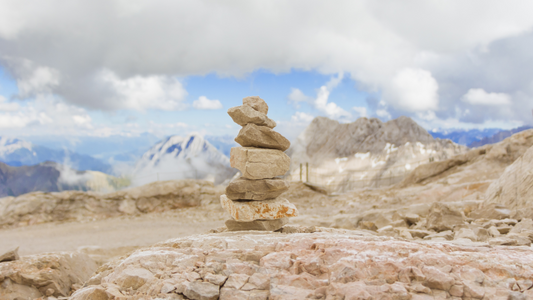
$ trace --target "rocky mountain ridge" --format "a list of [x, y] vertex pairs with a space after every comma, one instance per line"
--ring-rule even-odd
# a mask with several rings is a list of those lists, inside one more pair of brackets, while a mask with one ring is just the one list
[[136, 164], [132, 181], [133, 185], [138, 186], [159, 180], [194, 179], [205, 179], [210, 180], [218, 184], [230, 179], [238, 171], [230, 167], [229, 158], [219, 151], [207, 141], [199, 134], [192, 133], [186, 136], [171, 136], [159, 142], [146, 152], [143, 155]]
[[330, 191], [341, 192], [366, 187], [381, 187], [396, 183], [418, 165], [435, 160], [444, 160], [466, 151], [466, 147], [454, 143], [449, 140], [434, 139], [428, 132], [411, 119], [407, 117], [403, 117], [383, 123], [378, 119], [360, 118], [352, 123], [345, 124], [323, 117], [316, 117], [289, 150], [292, 162], [291, 175], [292, 180], [299, 180], [301, 170], [299, 164], [310, 165], [310, 182], [326, 186]]
[[29, 142], [19, 139], [3, 137], [0, 137], [0, 162], [3, 162], [11, 166], [27, 166], [36, 165], [47, 161], [51, 161], [60, 164], [66, 164], [70, 167], [81, 171], [88, 170], [98, 171], [110, 174], [112, 173], [112, 169], [110, 165], [91, 156], [63, 150], [51, 149], [43, 146], [35, 145]]

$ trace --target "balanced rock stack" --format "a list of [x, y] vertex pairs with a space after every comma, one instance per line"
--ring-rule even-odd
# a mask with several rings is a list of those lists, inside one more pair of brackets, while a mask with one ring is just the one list
[[230, 231], [243, 230], [257, 230], [274, 231], [279, 229], [288, 222], [288, 217], [298, 216], [297, 208], [285, 199], [279, 196], [289, 188], [289, 182], [275, 177], [286, 174], [290, 167], [290, 159], [283, 151], [289, 148], [290, 142], [284, 137], [272, 129], [276, 126], [275, 122], [267, 117], [268, 107], [264, 100], [258, 97], [247, 97], [243, 99], [243, 105], [229, 109], [228, 113], [237, 124], [243, 126], [235, 140], [243, 147], [235, 147], [231, 149], [230, 158], [231, 166], [240, 170], [242, 176], [231, 182], [226, 189], [226, 194], [221, 196], [221, 203], [224, 209], [229, 212], [233, 219], [226, 221], [226, 225]]

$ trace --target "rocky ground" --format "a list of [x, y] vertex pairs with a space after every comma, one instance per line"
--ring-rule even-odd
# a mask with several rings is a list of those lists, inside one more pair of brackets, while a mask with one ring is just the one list
[[221, 226], [228, 217], [217, 200], [224, 189], [202, 181], [165, 182], [139, 189], [104, 195], [69, 192], [49, 194], [30, 194], [1, 201], [0, 255], [18, 245], [22, 258], [12, 261], [0, 262], [0, 299], [56, 298], [85, 299], [428, 299], [533, 299], [533, 215], [531, 211], [531, 170], [533, 166], [533, 129], [515, 135], [497, 144], [485, 146], [447, 160], [421, 166], [402, 182], [391, 188], [362, 190], [336, 195], [328, 195], [319, 187], [293, 181], [283, 196], [296, 206], [301, 214], [279, 232], [225, 232]]

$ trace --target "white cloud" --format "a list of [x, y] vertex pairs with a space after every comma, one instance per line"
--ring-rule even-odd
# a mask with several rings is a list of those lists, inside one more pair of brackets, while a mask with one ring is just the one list
[[[220, 75], [242, 76], [254, 71], [288, 72], [295, 69], [330, 74], [345, 71], [362, 88], [373, 93], [399, 89], [398, 97], [393, 92], [387, 100], [395, 110], [414, 114], [428, 110], [437, 111], [440, 118], [454, 117], [457, 104], [463, 110], [468, 104], [460, 100], [463, 92], [474, 86], [490, 91], [496, 87], [512, 96], [513, 102], [508, 111], [494, 110], [482, 115], [473, 113], [469, 116], [472, 122], [483, 122], [484, 118], [508, 118], [530, 120], [528, 101], [533, 97], [533, 91], [529, 86], [533, 79], [533, 74], [522, 64], [529, 59], [533, 33], [532, 2], [485, 0], [459, 1], [365, 1], [339, 0], [336, 5], [318, 1], [306, 1], [304, 11], [301, 1], [240, 1], [152, 0], [118, 0], [110, 3], [86, 0], [75, 1], [45, 0], [34, 2], [26, 0], [2, 0], [0, 4], [1, 63], [6, 64], [6, 56], [29, 60], [49, 70], [38, 72], [34, 80], [18, 74], [11, 65], [6, 65], [26, 91], [49, 90], [82, 107], [111, 110], [124, 109], [155, 109], [170, 110], [183, 109], [183, 103], [172, 98], [158, 97], [154, 104], [130, 96], [139, 92], [134, 86], [120, 85], [133, 88], [134, 92], [115, 95], [108, 85], [97, 85], [94, 77], [102, 70], [110, 70], [120, 81], [155, 76], [164, 81], [175, 76], [203, 75], [213, 73]], [[419, 82], [401, 77], [404, 70], [426, 70], [430, 76], [406, 76], [420, 79], [425, 85], [419, 89], [429, 96], [424, 101], [402, 100], [406, 95], [419, 94], [417, 86], [405, 88], [401, 82]], [[322, 109], [338, 115], [339, 109], [326, 103]], [[435, 96], [432, 78], [436, 81], [440, 98]], [[518, 101], [517, 94], [523, 94], [523, 100]]]
[[103, 70], [100, 75], [101, 80], [112, 90], [113, 94], [110, 98], [113, 102], [113, 106], [117, 109], [131, 109], [139, 111], [144, 111], [148, 109], [156, 109], [169, 111], [182, 110], [187, 107], [183, 102], [187, 94], [181, 83], [177, 79], [166, 76], [135, 76], [124, 79], [119, 78], [118, 76], [109, 70]]
[[20, 107], [17, 103], [9, 102], [8, 102], [6, 98], [1, 95], [0, 96], [0, 112], [4, 111], [5, 112], [10, 112], [17, 111]]
[[507, 105], [511, 104], [511, 98], [508, 94], [502, 93], [488, 93], [483, 89], [470, 89], [461, 99], [465, 102], [476, 105], [485, 105], [494, 106], [503, 105]]
[[296, 88], [291, 88], [291, 91], [287, 98], [289, 99], [289, 103], [292, 103], [295, 107], [299, 108], [300, 106], [299, 102], [307, 102], [312, 101], [312, 98], [305, 95], [300, 89]]
[[315, 117], [311, 115], [304, 112], [296, 112], [291, 118], [291, 122], [300, 123], [310, 123], [314, 118]]
[[385, 109], [380, 109], [376, 110], [376, 112], [377, 116], [384, 119], [389, 120], [391, 119], [391, 116], [389, 112]]
[[401, 110], [409, 112], [415, 112], [431, 110], [437, 110], [439, 101], [438, 90], [438, 83], [432, 76], [430, 72], [420, 69], [415, 69], [407, 68], [400, 71], [393, 79], [390, 87], [385, 91], [385, 100], [394, 107]]
[[27, 102], [25, 106], [19, 106], [18, 110], [0, 112], [0, 129], [4, 130], [15, 129], [22, 129], [31, 127], [34, 134], [61, 134], [67, 132], [71, 133], [83, 130], [89, 130], [93, 129], [92, 120], [84, 109], [68, 104], [53, 97], [47, 96], [38, 96], [35, 101]]
[[352, 109], [358, 113], [359, 117], [367, 117], [368, 115], [367, 108], [365, 107], [353, 107]]
[[206, 110], [211, 110], [222, 109], [223, 107], [220, 101], [215, 99], [216, 100], [210, 100], [206, 97], [201, 95], [198, 99], [193, 101], [193, 106], [195, 109]]
[[19, 58], [4, 56], [3, 59], [7, 65], [15, 75], [19, 92], [19, 96], [23, 98], [27, 98], [38, 95], [46, 94], [50, 94], [61, 84], [60, 76], [60, 72], [56, 69], [46, 66], [40, 65], [26, 58]]

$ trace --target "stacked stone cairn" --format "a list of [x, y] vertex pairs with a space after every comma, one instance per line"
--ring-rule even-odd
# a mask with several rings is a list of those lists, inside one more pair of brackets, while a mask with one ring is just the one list
[[289, 148], [290, 142], [284, 137], [273, 129], [277, 124], [267, 116], [268, 106], [263, 99], [255, 96], [243, 98], [243, 106], [229, 108], [228, 113], [234, 122], [243, 126], [235, 140], [243, 147], [232, 147], [230, 155], [231, 166], [239, 170], [243, 176], [230, 182], [224, 195], [220, 198], [223, 208], [231, 215], [232, 219], [226, 221], [226, 225], [230, 231], [251, 230], [276, 231], [288, 223], [288, 218], [299, 215], [296, 207], [287, 200], [279, 196], [289, 188], [289, 182], [276, 177], [283, 175], [290, 169], [290, 158], [283, 152]]

